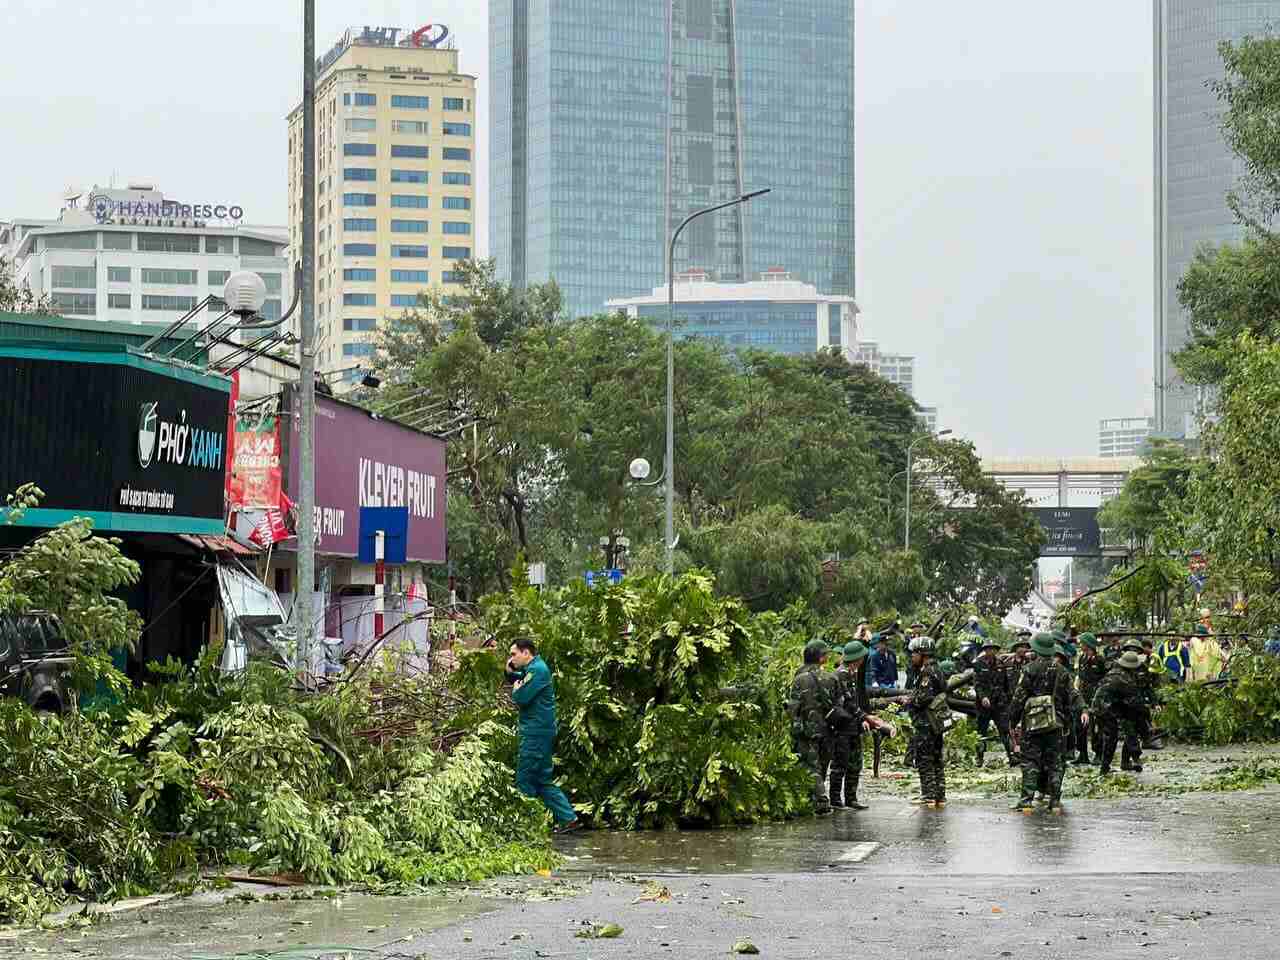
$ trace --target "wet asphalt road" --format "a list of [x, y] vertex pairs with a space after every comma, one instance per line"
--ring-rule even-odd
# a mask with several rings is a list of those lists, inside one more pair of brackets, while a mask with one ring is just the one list
[[[941, 812], [913, 807], [898, 797], [879, 795], [868, 813], [843, 813], [821, 820], [737, 830], [651, 834], [583, 833], [559, 841], [567, 863], [554, 877], [409, 900], [343, 897], [340, 903], [222, 903], [179, 901], [84, 931], [0, 941], [0, 956], [175, 958], [251, 956], [324, 944], [375, 949], [367, 956], [502, 960], [702, 957], [727, 956], [735, 938], [748, 937], [766, 957], [877, 957], [1155, 958], [1280, 957], [1280, 787], [1256, 791], [1073, 802], [1066, 816], [1013, 814], [995, 800], [957, 799]], [[618, 923], [625, 931], [617, 940], [578, 939], [574, 934], [590, 924]]]

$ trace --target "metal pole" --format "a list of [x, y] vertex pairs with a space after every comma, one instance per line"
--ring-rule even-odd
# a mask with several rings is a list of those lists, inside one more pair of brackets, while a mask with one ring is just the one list
[[315, 174], [315, 94], [316, 72], [315, 43], [315, 0], [303, 0], [303, 74], [302, 279], [300, 326], [300, 356], [299, 503], [297, 577], [295, 593], [295, 624], [298, 630], [299, 659], [309, 673], [314, 624], [312, 607], [315, 578], [315, 538], [314, 521], [315, 499], [314, 423], [315, 405], [315, 338], [314, 309], [316, 193]]
[[384, 633], [385, 593], [385, 531], [377, 530], [375, 536], [375, 563], [374, 622], [375, 640], [380, 640]]
[[674, 370], [674, 252], [677, 240], [684, 228], [695, 219], [701, 216], [744, 203], [770, 192], [771, 187], [744, 194], [729, 201], [698, 210], [684, 218], [672, 235], [669, 243], [667, 263], [668, 286], [667, 363], [666, 401], [666, 495], [665, 536], [666, 572], [672, 575], [674, 571], [674, 432], [673, 392]]
[[665, 467], [666, 473], [665, 508], [665, 554], [667, 575], [673, 575], [674, 569], [674, 418], [673, 404], [674, 358], [674, 252], [676, 240], [684, 224], [673, 233], [668, 252], [668, 305], [667, 344]]

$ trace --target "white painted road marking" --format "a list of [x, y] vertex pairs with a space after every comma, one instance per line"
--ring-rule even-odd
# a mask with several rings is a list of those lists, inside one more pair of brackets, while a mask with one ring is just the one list
[[842, 862], [860, 862], [864, 860], [874, 852], [878, 848], [880, 844], [875, 842], [864, 842], [851, 845], [848, 850], [837, 859]]

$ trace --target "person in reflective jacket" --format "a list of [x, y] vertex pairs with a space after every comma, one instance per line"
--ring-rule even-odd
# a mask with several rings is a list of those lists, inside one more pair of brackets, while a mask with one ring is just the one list
[[508, 680], [514, 681], [512, 698], [519, 710], [519, 727], [520, 739], [517, 763], [516, 782], [518, 788], [523, 794], [541, 799], [551, 812], [556, 822], [556, 832], [562, 833], [578, 829], [582, 825], [564, 792], [553, 781], [553, 750], [557, 729], [555, 692], [550, 670], [537, 652], [536, 644], [530, 638], [519, 638], [511, 645], [506, 669]]

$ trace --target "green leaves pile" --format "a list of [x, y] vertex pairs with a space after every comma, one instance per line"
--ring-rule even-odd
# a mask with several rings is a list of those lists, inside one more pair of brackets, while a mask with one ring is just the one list
[[16, 701], [0, 704], [0, 923], [33, 921], [74, 895], [108, 900], [168, 886], [199, 865], [301, 874], [312, 882], [394, 887], [475, 879], [508, 872], [527, 872], [553, 865], [543, 810], [514, 790], [511, 769], [494, 758], [511, 749], [511, 731], [494, 724], [481, 724], [447, 756], [433, 749], [438, 730], [426, 726], [383, 747], [357, 733], [378, 722], [375, 691], [399, 684], [420, 701], [436, 695], [439, 682], [407, 680], [376, 673], [327, 695], [303, 697], [287, 687], [287, 677], [268, 665], [254, 665], [244, 679], [221, 678], [209, 656], [197, 667], [166, 666], [167, 681], [140, 689], [107, 713], [41, 719]]
[[1280, 741], [1280, 659], [1241, 648], [1234, 652], [1230, 666], [1235, 683], [1209, 686], [1189, 684], [1168, 693], [1156, 721], [1162, 730], [1183, 739], [1196, 739], [1216, 745], [1250, 741]]
[[534, 636], [555, 677], [559, 713], [558, 772], [575, 806], [598, 822], [629, 828], [742, 823], [793, 816], [807, 810], [809, 784], [794, 758], [778, 683], [791, 681], [800, 645], [775, 614], [754, 619], [740, 601], [717, 597], [711, 577], [693, 572], [672, 580], [663, 576], [635, 577], [618, 586], [593, 589], [577, 584], [546, 595], [524, 585], [492, 601], [484, 612], [498, 639], [497, 649], [466, 655], [459, 678], [482, 691], [497, 675], [512, 637]]

